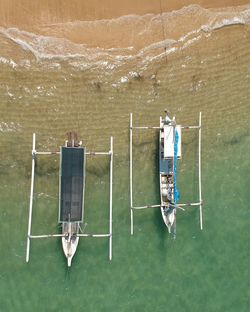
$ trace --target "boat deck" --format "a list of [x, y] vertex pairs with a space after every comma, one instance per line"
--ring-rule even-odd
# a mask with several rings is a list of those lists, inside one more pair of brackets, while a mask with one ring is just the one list
[[166, 174], [170, 174], [170, 171], [173, 171], [171, 170], [172, 168], [172, 161], [168, 159], [165, 159], [161, 157], [160, 160], [159, 165], [160, 163], [160, 173]]

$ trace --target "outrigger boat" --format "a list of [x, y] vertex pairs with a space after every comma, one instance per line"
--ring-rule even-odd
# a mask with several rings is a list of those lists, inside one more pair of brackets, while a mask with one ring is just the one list
[[84, 205], [85, 178], [86, 174], [86, 163], [85, 148], [81, 146], [83, 142], [78, 142], [77, 136], [75, 132], [68, 132], [68, 139], [65, 143], [65, 146], [60, 148], [60, 189], [59, 212], [59, 221], [62, 225], [62, 245], [64, 253], [67, 259], [68, 266], [71, 266], [72, 259], [76, 251], [79, 241], [80, 225], [83, 221]]
[[[65, 146], [61, 146], [60, 151], [55, 152], [41, 151], [36, 151], [36, 135], [33, 133], [32, 163], [31, 182], [29, 214], [26, 256], [26, 262], [29, 262], [30, 246], [30, 240], [33, 239], [57, 237], [61, 237], [63, 250], [67, 260], [68, 267], [71, 266], [72, 259], [77, 249], [80, 237], [109, 237], [109, 259], [112, 260], [112, 190], [113, 168], [113, 138], [110, 139], [110, 150], [107, 152], [91, 152], [87, 151], [86, 147], [82, 147], [82, 142], [78, 142], [77, 135], [75, 132], [68, 132], [68, 139], [65, 143]], [[33, 200], [34, 187], [35, 169], [35, 162], [37, 155], [52, 155], [55, 154], [60, 155], [60, 167], [59, 190], [59, 216], [58, 221], [62, 226], [62, 234], [31, 235], [32, 218]], [[84, 229], [81, 229], [81, 225], [84, 220], [84, 202], [86, 167], [86, 156], [102, 155], [108, 155], [110, 158], [110, 193], [109, 216], [109, 233], [103, 234], [92, 234], [84, 233]]]
[[176, 204], [179, 196], [178, 191], [176, 187], [176, 165], [177, 159], [181, 159], [181, 127], [175, 124], [175, 119], [171, 120], [167, 114], [165, 120], [160, 118], [159, 146], [159, 167], [160, 187], [161, 205], [160, 205], [162, 217], [168, 229], [169, 233], [171, 233], [171, 229], [174, 224], [176, 220]]
[[[177, 125], [174, 117], [171, 119], [166, 109], [166, 114], [165, 118], [160, 117], [160, 124], [158, 127], [138, 126], [133, 126], [132, 119], [132, 112], [130, 115], [130, 204], [131, 226], [131, 235], [133, 235], [134, 229], [133, 223], [134, 218], [133, 214], [134, 210], [137, 210], [151, 208], [160, 208], [162, 217], [165, 224], [168, 229], [168, 232], [172, 234], [175, 239], [176, 235], [176, 210], [178, 209], [185, 210], [183, 206], [198, 206], [200, 215], [200, 228], [203, 229], [202, 212], [202, 206], [203, 204], [201, 192], [201, 112], [199, 116], [199, 125], [195, 126], [185, 126]], [[160, 198], [161, 202], [159, 204], [143, 206], [133, 206], [133, 166], [132, 162], [133, 130], [140, 130], [155, 129], [159, 130], [159, 168], [160, 190]], [[199, 133], [199, 137], [198, 152], [199, 156], [198, 160], [199, 190], [199, 202], [181, 203], [177, 203], [179, 199], [179, 193], [176, 186], [177, 166], [177, 162], [181, 157], [181, 129], [198, 129]]]

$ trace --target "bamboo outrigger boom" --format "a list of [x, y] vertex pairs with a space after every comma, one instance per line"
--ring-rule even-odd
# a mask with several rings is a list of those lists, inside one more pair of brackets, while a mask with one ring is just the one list
[[[132, 236], [134, 232], [134, 210], [138, 210], [152, 208], [161, 208], [163, 219], [170, 233], [171, 231], [171, 227], [174, 227], [173, 233], [175, 238], [176, 228], [176, 208], [183, 210], [186, 210], [182, 207], [189, 206], [199, 206], [200, 224], [200, 229], [203, 230], [202, 205], [203, 205], [201, 187], [201, 111], [199, 114], [199, 125], [191, 126], [176, 126], [175, 119], [171, 120], [167, 113], [166, 124], [160, 116], [160, 127], [152, 126], [133, 126], [133, 117], [131, 112], [130, 115], [130, 213], [131, 233]], [[172, 143], [173, 151], [174, 149], [175, 141], [175, 135], [174, 133], [178, 132], [180, 133], [181, 129], [199, 129], [198, 160], [199, 192], [199, 202], [181, 203], [176, 204], [175, 196], [172, 191], [172, 196], [173, 202], [170, 200], [163, 202], [163, 196], [167, 196], [162, 194], [162, 188], [161, 191], [161, 203], [157, 204], [142, 206], [134, 206], [133, 201], [133, 130], [149, 130], [147, 129], [160, 130], [160, 140], [159, 144], [171, 144], [167, 141], [172, 132], [173, 141]], [[172, 152], [172, 156], [170, 155], [171, 153], [163, 158], [162, 159], [170, 162], [172, 167], [168, 172], [164, 173], [160, 173], [160, 185], [162, 182], [162, 177], [165, 179], [172, 179], [174, 174], [174, 151]], [[172, 220], [166, 220], [165, 213], [167, 206], [172, 215]], [[178, 143], [181, 149], [181, 142], [176, 142], [176, 159], [181, 157], [180, 155], [181, 151], [177, 151]], [[168, 133], [168, 138], [165, 139], [163, 131], [165, 131], [165, 126]], [[161, 154], [165, 153], [165, 147], [160, 148]], [[163, 155], [159, 155], [160, 159]], [[167, 185], [169, 186], [171, 182]]]
[[[28, 228], [27, 235], [26, 262], [29, 262], [30, 254], [30, 240], [33, 239], [50, 238], [61, 237], [62, 239], [66, 239], [67, 233], [57, 234], [49, 234], [35, 235], [31, 234], [32, 226], [32, 217], [33, 203], [34, 191], [35, 169], [35, 161], [37, 155], [60, 155], [62, 151], [51, 152], [47, 152], [36, 151], [36, 136], [33, 132], [32, 155], [31, 183], [30, 193], [29, 210]], [[102, 233], [81, 233], [77, 232], [69, 236], [74, 236], [77, 241], [80, 237], [109, 238], [109, 260], [112, 260], [112, 234], [113, 236], [112, 229], [112, 199], [113, 193], [112, 195], [113, 179], [113, 136], [110, 139], [110, 150], [107, 152], [90, 152], [86, 151], [84, 155], [91, 156], [96, 156], [100, 155], [101, 156], [105, 155], [110, 157], [110, 174], [109, 181], [110, 185], [109, 198], [109, 232], [101, 234]], [[71, 266], [71, 260], [74, 254], [70, 256], [70, 260], [66, 254], [65, 254], [68, 259], [68, 266]], [[75, 249], [77, 247], [77, 243], [76, 245]]]

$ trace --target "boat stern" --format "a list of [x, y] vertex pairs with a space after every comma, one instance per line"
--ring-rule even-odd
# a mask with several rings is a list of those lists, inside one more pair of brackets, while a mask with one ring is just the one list
[[71, 267], [72, 257], [73, 259], [72, 255], [71, 257], [67, 257], [67, 261], [68, 267]]
[[72, 237], [62, 237], [62, 245], [65, 256], [67, 259], [68, 267], [72, 266], [71, 265], [72, 259], [76, 251], [79, 240], [79, 237], [75, 236], [70, 236]]
[[164, 221], [164, 222], [168, 229], [169, 234], [170, 233], [173, 231], [171, 231], [173, 224], [174, 226], [176, 216], [175, 209], [171, 209], [168, 213], [166, 210], [168, 208], [161, 206], [161, 211], [162, 217]]
[[79, 239], [80, 238], [76, 235], [79, 231], [79, 224], [77, 223], [66, 222], [68, 223], [64, 223], [63, 222], [62, 231], [64, 235], [62, 238], [62, 245], [65, 256], [67, 259], [67, 263], [69, 268], [71, 265], [72, 259], [76, 251], [78, 245]]

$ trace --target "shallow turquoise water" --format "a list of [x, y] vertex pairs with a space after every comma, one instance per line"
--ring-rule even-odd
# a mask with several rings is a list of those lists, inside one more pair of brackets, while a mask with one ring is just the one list
[[[1, 251], [0, 295], [2, 311], [99, 311], [161, 311], [165, 310], [186, 311], [248, 311], [249, 303], [249, 209], [249, 129], [250, 96], [249, 85], [249, 27], [244, 26], [228, 28], [217, 32], [186, 50], [179, 52], [166, 62], [153, 64], [146, 71], [143, 79], [135, 79], [115, 89], [112, 85], [124, 72], [115, 72], [105, 80], [98, 71], [89, 72], [75, 70], [63, 63], [61, 69], [51, 69], [35, 64], [29, 69], [22, 68], [12, 69], [1, 63], [2, 71], [0, 95], [2, 120], [0, 141], [1, 157], [0, 175], [1, 221]], [[32, 241], [30, 263], [25, 263], [26, 234], [27, 228], [31, 162], [31, 136], [33, 131], [37, 131], [38, 149], [54, 149], [64, 142], [64, 134], [70, 129], [77, 130], [90, 150], [109, 150], [109, 135], [114, 135], [114, 143], [113, 260], [108, 262], [108, 240], [82, 239], [70, 269], [66, 269], [66, 263], [59, 240], [42, 240]], [[138, 124], [158, 125], [159, 117], [166, 106], [175, 114], [178, 121], [183, 124], [193, 124], [198, 122], [198, 111], [203, 111], [202, 163], [203, 167], [204, 231], [200, 231], [198, 209], [190, 208], [184, 212], [177, 212], [177, 240], [172, 240], [165, 229], [158, 210], [135, 212], [135, 235], [130, 237], [129, 198], [128, 127], [130, 110], [134, 112], [134, 122]], [[34, 203], [33, 233], [60, 231], [57, 226], [58, 192], [58, 160], [54, 156], [50, 160], [40, 158], [37, 164]], [[148, 133], [134, 136], [134, 186], [135, 204], [153, 204], [159, 202], [157, 166], [157, 133]], [[87, 232], [108, 230], [108, 160], [90, 159], [87, 167], [86, 206]], [[197, 199], [197, 136], [191, 132], [183, 135], [183, 158], [179, 166], [178, 183], [182, 201]], [[53, 96], [49, 97], [38, 86], [48, 90], [56, 86]], [[6, 95], [6, 85], [13, 94], [14, 98]], [[157, 71], [157, 81], [149, 79]], [[94, 84], [100, 78], [101, 84]]]

